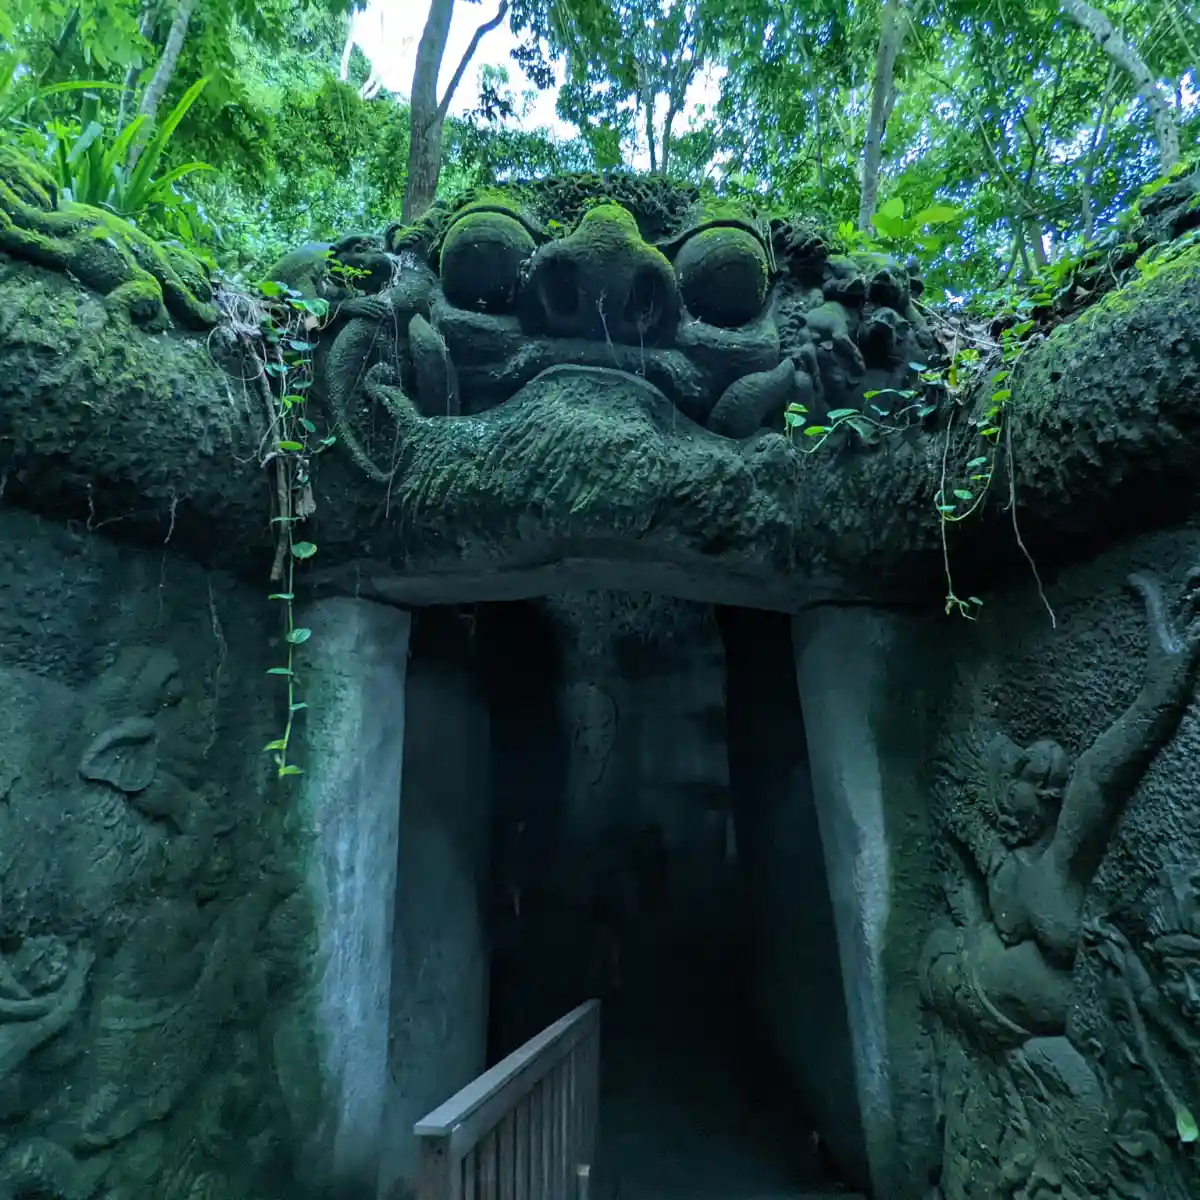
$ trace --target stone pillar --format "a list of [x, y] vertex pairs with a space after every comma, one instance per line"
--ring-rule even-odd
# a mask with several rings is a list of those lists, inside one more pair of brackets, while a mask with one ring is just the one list
[[413, 1124], [481, 1073], [486, 1066], [489, 964], [484, 915], [490, 815], [489, 718], [471, 628], [451, 609], [424, 609], [415, 615], [408, 680], [404, 775], [390, 1017], [389, 1086], [378, 1191], [381, 1200], [409, 1195], [419, 1163]]
[[301, 740], [305, 774], [282, 785], [293, 789], [304, 839], [308, 885], [315, 918], [313, 988], [281, 1016], [275, 1032], [275, 1063], [300, 1149], [299, 1176], [334, 1194], [373, 1194], [379, 1169], [381, 1128], [388, 1092], [388, 1042], [410, 615], [397, 609], [353, 598], [333, 598], [311, 605], [297, 621], [314, 632], [300, 651], [307, 708]]
[[[820, 608], [793, 621], [793, 642], [816, 810], [833, 908], [867, 1162], [875, 1194], [901, 1200], [923, 1192], [900, 1151], [895, 1078], [909, 1068], [918, 1030], [916, 998], [899, 1000], [894, 979], [885, 976], [885, 944], [895, 936], [888, 923], [904, 916], [893, 912], [893, 873], [899, 860], [891, 829], [892, 810], [908, 804], [908, 794], [917, 788], [906, 763], [887, 762], [880, 737], [893, 741], [887, 722], [905, 723], [904, 706], [913, 700], [888, 694], [893, 657], [903, 649], [896, 632], [900, 618], [864, 608]], [[894, 1040], [899, 1017], [910, 1018], [909, 1036], [898, 1063]], [[915, 950], [911, 965], [915, 981]]]

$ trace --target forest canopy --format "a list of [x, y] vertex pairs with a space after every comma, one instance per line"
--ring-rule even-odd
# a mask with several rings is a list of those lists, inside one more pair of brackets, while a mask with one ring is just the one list
[[[570, 170], [639, 166], [771, 209], [806, 212], [824, 218], [848, 244], [921, 255], [929, 281], [955, 296], [1031, 281], [1091, 241], [1114, 236], [1114, 221], [1143, 188], [1195, 159], [1200, 131], [1200, 15], [1182, 0], [806, 0], [431, 0], [406, 96], [388, 94], [349, 36], [353, 0], [8, 0], [0, 13], [0, 136], [49, 168], [65, 195], [125, 214], [158, 237], [177, 240], [228, 272], [255, 271], [298, 242], [375, 229], [477, 185]], [[529, 124], [529, 99], [506, 68], [486, 62], [487, 39], [502, 25], [515, 34], [520, 75], [555, 93], [562, 134]], [[450, 62], [446, 44], [456, 6], [479, 25], [467, 55]], [[466, 96], [466, 116], [451, 116], [451, 101]]]

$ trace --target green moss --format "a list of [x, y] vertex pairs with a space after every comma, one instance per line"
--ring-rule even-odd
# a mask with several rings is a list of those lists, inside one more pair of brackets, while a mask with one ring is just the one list
[[307, 242], [290, 251], [270, 266], [264, 273], [264, 279], [281, 284], [293, 289], [303, 297], [311, 299], [321, 295], [321, 285], [327, 273], [327, 265], [331, 252], [332, 244], [328, 242]]
[[608, 202], [597, 205], [586, 212], [570, 239], [577, 244], [589, 260], [599, 265], [611, 257], [628, 257], [631, 252], [646, 266], [656, 271], [672, 272], [671, 264], [663, 253], [643, 240], [636, 220], [632, 213], [618, 204]]
[[768, 261], [766, 252], [759, 239], [743, 228], [730, 226], [714, 226], [703, 229], [685, 241], [675, 257], [675, 268], [684, 302], [690, 312], [700, 319], [719, 326], [734, 327], [744, 324], [760, 313], [765, 299], [768, 282]]
[[517, 290], [521, 265], [537, 250], [534, 237], [515, 215], [489, 206], [479, 206], [466, 210], [449, 228], [442, 242], [439, 258], [439, 268], [446, 298], [458, 307], [491, 312], [503, 311], [510, 306]]
[[[47, 209], [53, 209], [57, 203], [57, 187], [50, 173], [11, 147], [0, 146], [0, 200], [6, 209], [9, 202]], [[0, 210], [0, 221], [4, 213]]]
[[163, 325], [165, 316], [162, 290], [156, 279], [148, 276], [143, 276], [117, 285], [105, 294], [105, 303], [110, 309], [124, 312], [136, 323], [150, 327]]
[[[1126, 367], [1116, 368], [1116, 362], [1128, 363], [1153, 346], [1156, 353], [1186, 335], [1183, 331], [1194, 326], [1194, 296], [1200, 284], [1200, 243], [1154, 263], [1151, 269], [1104, 296], [1073, 321], [1057, 326], [1044, 344], [1033, 351], [1020, 369], [1011, 404], [1036, 421], [1056, 412], [1062, 420], [1082, 402], [1081, 397], [1063, 390], [1060, 380], [1078, 377], [1085, 369], [1116, 391], [1127, 383]], [[1161, 395], [1148, 388], [1143, 395], [1148, 411], [1161, 402]], [[1138, 351], [1129, 349], [1136, 342]]]
[[848, 256], [862, 273], [869, 276], [886, 269], [897, 270], [904, 270], [898, 260], [893, 255], [874, 251], [860, 251]]
[[[1181, 278], [1194, 273], [1200, 276], [1200, 242], [1195, 242], [1175, 254], [1165, 251], [1155, 258], [1139, 260], [1139, 273], [1119, 288], [1107, 293], [1095, 304], [1084, 311], [1074, 324], [1086, 324], [1112, 313], [1126, 313], [1148, 300], [1155, 287], [1165, 282], [1171, 288], [1179, 287]], [[1064, 336], [1069, 335], [1071, 324], [1057, 327], [1053, 335]]]
[[701, 218], [700, 223], [724, 221], [746, 222], [749, 217], [746, 206], [738, 202], [718, 197], [706, 197], [700, 207]]
[[[178, 250], [167, 251], [131, 223], [104, 210], [76, 203], [61, 204], [52, 176], [10, 147], [0, 149], [0, 248], [16, 257], [73, 276], [86, 286], [106, 296], [118, 291], [133, 302], [127, 310], [134, 320], [159, 321], [163, 303], [180, 323], [193, 328], [208, 328], [219, 318], [211, 299], [211, 289], [202, 267]], [[159, 303], [151, 310], [147, 297], [157, 293]]]
[[586, 212], [573, 232], [540, 248], [530, 267], [527, 292], [545, 324], [545, 331], [555, 336], [626, 340], [644, 339], [646, 344], [653, 344], [678, 322], [680, 300], [673, 267], [663, 252], [643, 239], [635, 217], [621, 205], [601, 203]]

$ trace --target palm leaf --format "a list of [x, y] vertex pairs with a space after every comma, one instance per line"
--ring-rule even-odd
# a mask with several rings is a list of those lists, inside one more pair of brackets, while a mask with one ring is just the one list
[[152, 188], [152, 178], [170, 137], [208, 82], [207, 77], [203, 77], [190, 86], [157, 131], [139, 158], [130, 180], [127, 200], [137, 208], [144, 206], [144, 198]]

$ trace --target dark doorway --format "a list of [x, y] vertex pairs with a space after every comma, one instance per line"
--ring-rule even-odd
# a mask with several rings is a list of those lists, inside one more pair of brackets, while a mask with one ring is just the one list
[[[592, 1200], [790, 1200], [842, 1191], [829, 1150], [813, 1130], [805, 1087], [807, 1044], [825, 1087], [854, 1097], [841, 987], [821, 852], [811, 808], [787, 617], [671, 602], [647, 609], [652, 636], [656, 621], [673, 623], [674, 636], [602, 637], [584, 655], [571, 645], [572, 621], [541, 601], [481, 606], [477, 622], [491, 721], [493, 819], [492, 938], [489, 1061], [496, 1061], [586, 998], [603, 1000], [600, 1178]], [[768, 843], [783, 832], [808, 841], [781, 861]], [[796, 904], [776, 894], [798, 870]]]

